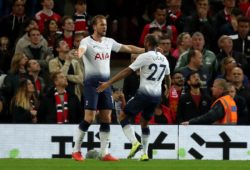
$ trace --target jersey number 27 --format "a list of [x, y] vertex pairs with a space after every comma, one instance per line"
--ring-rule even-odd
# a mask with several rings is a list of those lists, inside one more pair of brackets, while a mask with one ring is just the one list
[[[157, 81], [159, 81], [163, 75], [165, 71], [166, 67], [166, 65], [162, 64], [158, 65], [160, 66], [158, 67], [156, 64], [151, 64], [150, 66], [149, 64], [149, 69], [154, 71], [152, 72], [153, 73], [148, 76], [150, 77], [147, 77], [147, 80], [155, 81], [157, 78]], [[161, 69], [161, 72], [158, 78], [156, 77], [155, 76], [156, 73], [158, 69], [159, 68]]]

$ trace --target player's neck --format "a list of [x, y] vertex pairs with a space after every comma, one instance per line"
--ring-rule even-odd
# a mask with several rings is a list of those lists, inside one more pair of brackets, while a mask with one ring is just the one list
[[100, 36], [97, 34], [92, 34], [91, 37], [93, 40], [100, 42], [102, 41], [102, 36]]

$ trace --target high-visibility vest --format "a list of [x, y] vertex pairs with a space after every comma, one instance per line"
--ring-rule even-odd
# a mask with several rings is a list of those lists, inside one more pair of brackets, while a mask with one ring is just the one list
[[223, 118], [215, 122], [215, 124], [237, 124], [237, 108], [236, 104], [234, 100], [230, 95], [225, 95], [227, 96], [223, 96], [216, 100], [211, 106], [211, 108], [219, 101], [220, 101], [224, 108], [225, 113]]

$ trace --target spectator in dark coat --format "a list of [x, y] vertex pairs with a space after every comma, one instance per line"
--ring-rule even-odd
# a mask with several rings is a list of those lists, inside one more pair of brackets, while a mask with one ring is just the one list
[[54, 88], [51, 89], [45, 96], [41, 101], [40, 106], [38, 112], [38, 122], [41, 123], [79, 123], [81, 120], [83, 111], [81, 109], [80, 102], [76, 95], [70, 91], [69, 91], [65, 88], [68, 86], [68, 82], [66, 77], [62, 72], [58, 71], [52, 73], [51, 77], [54, 84]]
[[11, 105], [10, 112], [12, 116], [13, 123], [36, 123], [37, 121], [37, 109], [34, 104], [36, 99], [35, 96], [35, 90], [34, 85], [31, 80], [26, 79], [22, 79], [19, 84], [16, 94], [13, 98], [11, 102]]

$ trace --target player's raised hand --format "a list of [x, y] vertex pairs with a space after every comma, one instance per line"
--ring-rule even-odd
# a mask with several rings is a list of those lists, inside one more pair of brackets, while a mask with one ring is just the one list
[[98, 93], [100, 93], [104, 91], [104, 90], [110, 86], [111, 85], [107, 82], [99, 82], [100, 84], [96, 89]]

